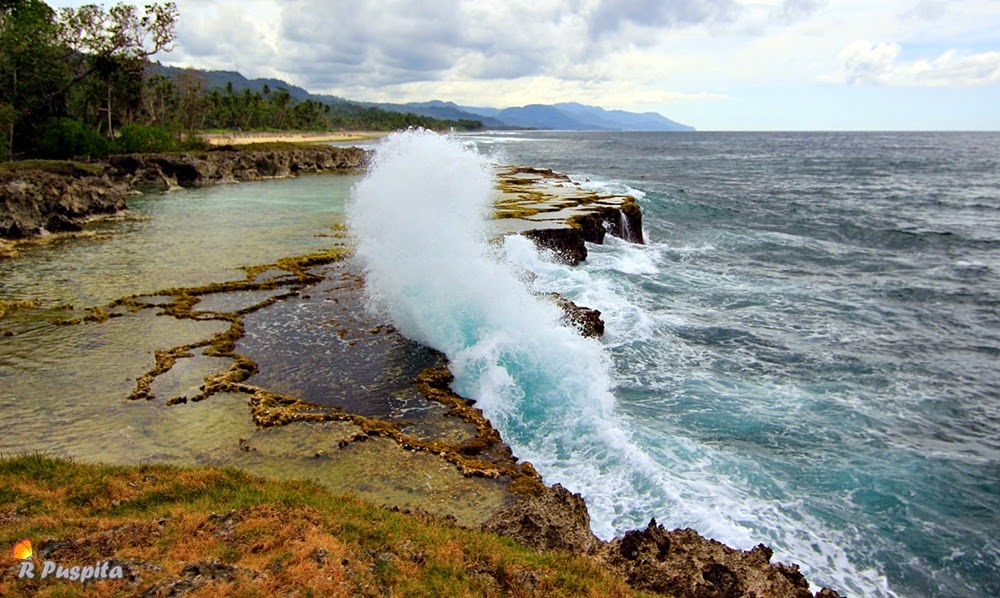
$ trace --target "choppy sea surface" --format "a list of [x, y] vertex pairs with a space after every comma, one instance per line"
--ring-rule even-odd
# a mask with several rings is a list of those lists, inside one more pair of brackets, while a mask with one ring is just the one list
[[774, 546], [778, 558], [802, 563], [810, 580], [858, 596], [1000, 596], [1000, 133], [598, 133], [520, 132], [464, 136], [482, 152], [508, 162], [555, 168], [594, 187], [636, 194], [644, 211], [645, 247], [611, 240], [605, 246], [591, 246], [588, 261], [574, 269], [525, 258], [540, 275], [534, 284], [601, 310], [608, 325], [602, 348], [610, 358], [612, 411], [581, 427], [584, 411], [567, 409], [553, 426], [589, 433], [590, 438], [539, 439], [551, 426], [500, 420], [515, 448], [537, 460], [548, 482], [560, 482], [587, 497], [598, 534], [605, 537], [646, 523], [651, 515], [669, 526], [688, 526], [743, 549], [759, 541]]

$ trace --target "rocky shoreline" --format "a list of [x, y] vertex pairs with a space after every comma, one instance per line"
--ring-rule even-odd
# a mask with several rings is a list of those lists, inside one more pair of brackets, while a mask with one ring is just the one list
[[[633, 530], [607, 543], [597, 539], [590, 530], [590, 519], [584, 499], [557, 484], [519, 493], [517, 501], [492, 515], [481, 529], [513, 538], [527, 546], [542, 550], [560, 550], [591, 556], [624, 578], [633, 589], [688, 598], [761, 596], [806, 598], [814, 596], [798, 566], [770, 562], [773, 552], [762, 543], [749, 551], [737, 550], [705, 537], [690, 529], [668, 530], [652, 519], [645, 530]], [[494, 220], [500, 232], [526, 235], [540, 248], [552, 251], [559, 260], [576, 266], [587, 258], [586, 242], [602, 244], [607, 234], [634, 243], [644, 243], [640, 208], [631, 196], [601, 193], [584, 188], [565, 175], [541, 168], [515, 166], [498, 168]], [[576, 324], [582, 335], [601, 336], [605, 328], [599, 311], [577, 305], [557, 295], [553, 298], [563, 309], [568, 320]], [[826, 587], [814, 595], [821, 598], [837, 598], [838, 593]]]
[[181, 188], [291, 177], [306, 173], [357, 172], [364, 168], [371, 152], [354, 147], [306, 146], [284, 144], [271, 147], [250, 146], [244, 150], [226, 147], [204, 152], [160, 154], [116, 155], [92, 164], [63, 163], [43, 164], [33, 167], [0, 170], [0, 239], [26, 239], [53, 233], [78, 232], [82, 221], [88, 218], [113, 214], [125, 209], [127, 195], [147, 191], [168, 191]]

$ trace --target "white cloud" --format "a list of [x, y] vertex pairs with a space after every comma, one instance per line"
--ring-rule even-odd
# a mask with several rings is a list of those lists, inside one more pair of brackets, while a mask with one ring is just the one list
[[866, 41], [856, 41], [844, 48], [840, 55], [843, 61], [843, 69], [827, 80], [845, 82], [849, 84], [877, 84], [893, 86], [962, 87], [980, 86], [1000, 83], [1000, 52], [991, 51], [967, 55], [951, 48], [932, 60], [899, 61], [902, 46], [896, 43], [873, 43]]

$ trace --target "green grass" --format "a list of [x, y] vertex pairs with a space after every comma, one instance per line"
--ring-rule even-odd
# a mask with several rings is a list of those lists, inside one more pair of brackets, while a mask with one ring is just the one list
[[48, 558], [62, 564], [86, 564], [99, 559], [116, 558], [157, 565], [139, 570], [140, 582], [134, 587], [124, 581], [102, 580], [88, 587], [51, 580], [24, 581], [0, 573], [0, 595], [15, 595], [34, 590], [39, 595], [79, 595], [96, 591], [105, 596], [141, 593], [156, 583], [181, 579], [184, 565], [213, 558], [259, 575], [242, 574], [234, 581], [214, 580], [205, 590], [212, 594], [253, 595], [285, 594], [293, 590], [318, 596], [386, 593], [409, 596], [513, 595], [600, 596], [634, 595], [623, 581], [586, 557], [532, 551], [506, 538], [458, 527], [447, 520], [386, 510], [350, 495], [334, 495], [314, 482], [269, 480], [232, 469], [159, 465], [125, 466], [84, 465], [37, 454], [0, 458], [0, 572], [16, 566], [8, 547], [27, 536], [37, 545], [48, 537], [68, 542]]
[[77, 175], [84, 174], [99, 175], [104, 172], [104, 166], [100, 164], [92, 164], [69, 160], [54, 160], [33, 159], [0, 163], [0, 173], [11, 173], [32, 170], [64, 175]]

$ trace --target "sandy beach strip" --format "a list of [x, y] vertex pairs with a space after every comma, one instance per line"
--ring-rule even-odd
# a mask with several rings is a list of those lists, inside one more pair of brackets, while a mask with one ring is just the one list
[[383, 137], [387, 133], [376, 131], [323, 131], [305, 132], [299, 131], [297, 132], [241, 132], [207, 133], [200, 134], [200, 137], [212, 145], [241, 145], [255, 143], [284, 142], [313, 143], [346, 142], [374, 139]]

